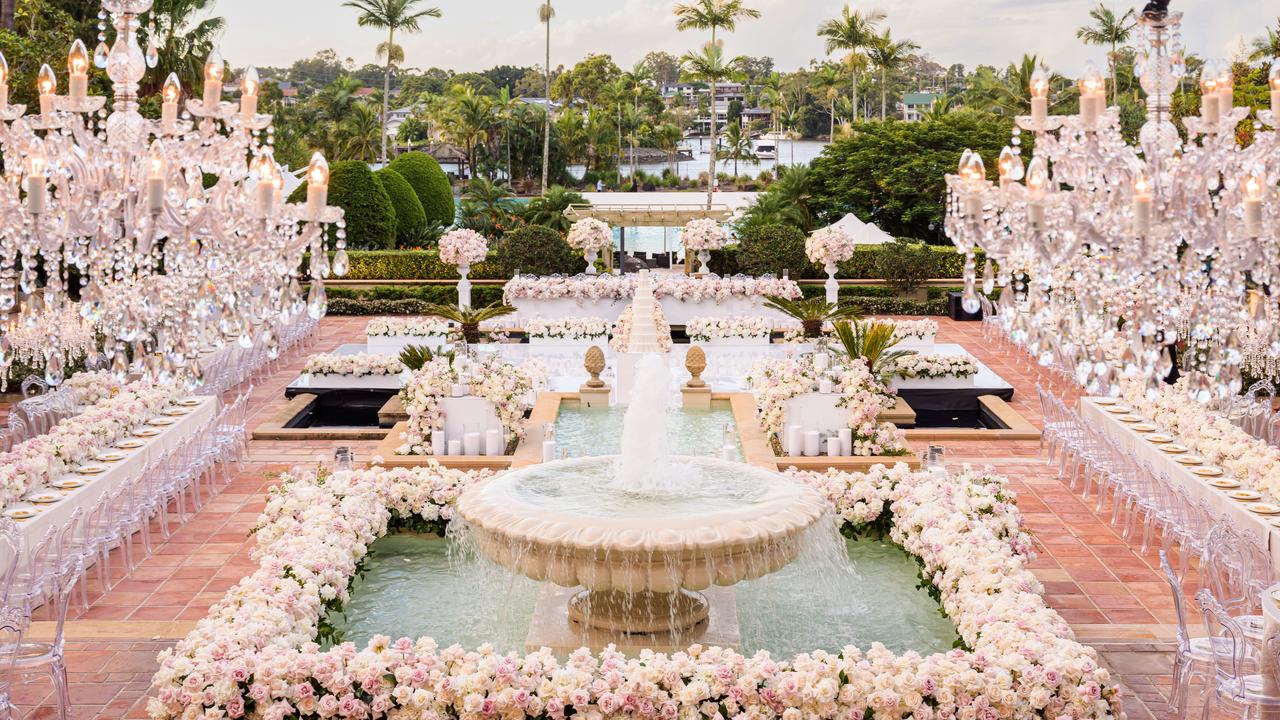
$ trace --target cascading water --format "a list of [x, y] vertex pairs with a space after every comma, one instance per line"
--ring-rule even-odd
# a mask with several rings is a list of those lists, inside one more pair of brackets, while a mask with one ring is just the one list
[[616, 474], [608, 481], [617, 488], [632, 494], [648, 496], [670, 496], [680, 492], [681, 485], [695, 469], [689, 466], [672, 466], [667, 430], [671, 396], [671, 374], [664, 357], [648, 353], [638, 362], [636, 376], [631, 393], [632, 400], [625, 414], [621, 443], [621, 453]]

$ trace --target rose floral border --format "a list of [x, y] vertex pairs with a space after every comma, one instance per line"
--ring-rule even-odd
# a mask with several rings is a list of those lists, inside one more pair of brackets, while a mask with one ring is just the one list
[[347, 602], [349, 584], [370, 543], [391, 529], [443, 530], [463, 489], [486, 475], [443, 468], [435, 463], [422, 468], [358, 471], [341, 477], [311, 470], [286, 475], [271, 492], [257, 527], [256, 570], [231, 590], [176, 648], [162, 652], [147, 710], [154, 719], [211, 717], [312, 718], [606, 718], [852, 718], [857, 720], [1047, 718], [1121, 718], [1119, 692], [1091, 649], [1075, 641], [1067, 623], [1043, 601], [1041, 586], [1027, 567], [1031, 544], [1005, 479], [968, 470], [947, 478], [876, 466], [870, 473], [795, 473], [794, 477], [817, 488], [831, 501], [847, 535], [881, 531], [919, 559], [922, 578], [952, 618], [966, 647], [924, 657], [912, 652], [895, 655], [877, 643], [868, 650], [817, 651], [782, 660], [697, 645], [671, 655], [647, 652], [629, 659], [611, 648], [595, 653], [581, 649], [562, 662], [547, 650], [520, 655], [439, 647], [430, 639], [374, 637], [364, 649], [345, 643], [323, 652], [315, 642], [325, 611]]

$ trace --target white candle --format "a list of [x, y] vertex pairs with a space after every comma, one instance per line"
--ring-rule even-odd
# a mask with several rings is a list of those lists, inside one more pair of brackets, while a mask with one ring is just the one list
[[47, 188], [45, 184], [45, 178], [42, 176], [32, 176], [28, 178], [27, 187], [28, 194], [27, 201], [28, 212], [34, 215], [42, 214], [46, 211], [47, 197]]
[[178, 114], [178, 106], [177, 102], [169, 102], [167, 101], [162, 104], [161, 120], [162, 128], [166, 130], [172, 129], [176, 123]]
[[819, 379], [819, 393], [824, 394], [830, 394], [833, 389], [833, 384], [832, 379], [825, 377]]
[[1246, 234], [1252, 237], [1256, 237], [1262, 235], [1262, 204], [1260, 200], [1252, 199], [1246, 199], [1244, 203], [1244, 218]]
[[828, 369], [830, 365], [830, 355], [824, 352], [822, 353], [817, 353], [814, 359], [815, 369], [819, 371], [824, 371]]
[[463, 445], [461, 440], [448, 440], [448, 456], [458, 456], [462, 455]]
[[41, 94], [39, 98], [40, 112], [43, 120], [48, 121], [54, 111], [54, 95], [50, 94]]
[[463, 444], [464, 450], [464, 454], [470, 456], [476, 456], [480, 454], [481, 436], [479, 432], [469, 432], [464, 434]]
[[841, 454], [844, 456], [852, 456], [852, 428], [841, 428], [838, 432], [841, 449]]
[[737, 458], [737, 454], [735, 446], [731, 445], [726, 445], [721, 448], [720, 459], [726, 461], [735, 461]]
[[973, 194], [966, 196], [964, 203], [965, 213], [966, 217], [981, 218], [983, 211], [983, 201], [980, 195]]
[[431, 440], [432, 450], [432, 454], [436, 456], [444, 456], [447, 452], [447, 446], [446, 435], [443, 429], [437, 429], [432, 432]]
[[165, 183], [163, 178], [157, 177], [149, 177], [146, 182], [146, 189], [147, 207], [150, 212], [158, 212], [163, 209], [165, 188]]
[[466, 386], [462, 383], [453, 383], [451, 387], [451, 396], [456, 398], [466, 396]]
[[803, 454], [808, 457], [814, 457], [820, 455], [820, 433], [817, 431], [808, 431], [804, 433], [804, 450]]
[[171, 130], [176, 123], [182, 91], [182, 87], [176, 73], [171, 73], [166, 80], [162, 89], [162, 103], [161, 124], [163, 130]]
[[254, 67], [250, 66], [246, 70], [241, 80], [241, 96], [240, 111], [242, 119], [249, 121], [256, 115], [257, 111], [260, 82], [258, 73]]
[[827, 441], [827, 457], [838, 457], [841, 453], [841, 443], [837, 437], [829, 437]]
[[73, 102], [80, 103], [86, 100], [87, 96], [88, 75], [83, 73], [77, 73], [69, 76], [69, 84], [70, 98]]
[[498, 429], [490, 429], [486, 432], [485, 441], [485, 455], [490, 456], [500, 456], [504, 454], [503, 431]]
[[1220, 105], [1215, 95], [1202, 96], [1201, 120], [1210, 125], [1217, 125], [1220, 121]]
[[210, 79], [206, 79], [202, 99], [205, 111], [210, 113], [219, 107], [222, 90], [222, 83], [218, 80]]
[[1099, 112], [1097, 98], [1093, 95], [1086, 95], [1081, 97], [1080, 101], [1081, 119], [1086, 128], [1093, 128], [1097, 123]]
[[787, 429], [786, 441], [787, 440], [785, 449], [788, 455], [793, 457], [801, 455], [803, 448], [803, 428], [799, 425], [790, 425]]
[[1037, 129], [1042, 127], [1047, 123], [1048, 107], [1048, 101], [1047, 97], [1032, 97], [1031, 102], [1031, 115], [1033, 124]]
[[1133, 202], [1134, 224], [1134, 234], [1140, 236], [1145, 236], [1149, 234], [1152, 214], [1152, 200], [1150, 196], [1136, 196]]
[[313, 216], [319, 213], [327, 204], [327, 195], [328, 189], [327, 185], [308, 184], [308, 211]]
[[1234, 89], [1233, 84], [1223, 84], [1218, 92], [1219, 112], [1220, 116], [1224, 118], [1229, 118], [1234, 109]]
[[276, 191], [275, 187], [271, 182], [259, 180], [256, 190], [257, 209], [259, 217], [266, 217], [270, 215], [275, 198]]
[[37, 90], [39, 97], [40, 113], [44, 122], [49, 122], [54, 111], [54, 101], [56, 96], [57, 86], [56, 76], [50, 67], [46, 64], [41, 67], [37, 77]]
[[553, 440], [547, 440], [543, 442], [542, 449], [542, 462], [551, 462], [555, 460], [556, 452], [556, 442]]
[[68, 58], [69, 96], [74, 103], [83, 103], [87, 97], [89, 58], [87, 50], [83, 42], [78, 39], [72, 45]]
[[1043, 231], [1045, 225], [1046, 210], [1043, 201], [1037, 200], [1033, 200], [1029, 203], [1028, 210], [1028, 223], [1031, 230], [1035, 232]]

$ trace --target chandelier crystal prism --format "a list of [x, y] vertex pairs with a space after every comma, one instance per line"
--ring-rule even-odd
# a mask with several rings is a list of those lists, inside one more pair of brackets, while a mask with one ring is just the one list
[[[1172, 100], [1187, 71], [1181, 36], [1182, 13], [1167, 10], [1168, 2], [1152, 2], [1138, 16], [1139, 34], [1135, 73], [1146, 96], [1146, 119], [1133, 146], [1122, 135], [1118, 107], [1106, 107], [1106, 79], [1091, 65], [1079, 79], [1080, 111], [1072, 116], [1049, 115], [1050, 78], [1041, 70], [1030, 81], [1031, 115], [1018, 117], [1010, 145], [1001, 156], [998, 182], [989, 181], [982, 158], [966, 150], [956, 174], [948, 175], [947, 235], [966, 257], [964, 305], [973, 312], [979, 307], [976, 254], [981, 249], [988, 257], [982, 291], [1003, 287], [1001, 320], [1010, 334], [1044, 364], [1060, 361], [1075, 369], [1078, 380], [1092, 392], [1116, 392], [1122, 378], [1145, 380], [1153, 393], [1172, 368], [1174, 343], [1185, 343], [1194, 398], [1205, 402], [1239, 392], [1245, 355], [1280, 354], [1280, 325], [1276, 324], [1280, 274], [1280, 203], [1276, 202], [1280, 165], [1280, 60], [1270, 68], [1270, 109], [1258, 110], [1245, 146], [1236, 130], [1252, 113], [1249, 107], [1236, 107], [1231, 64], [1207, 64], [1200, 76], [1201, 115], [1182, 118], [1186, 139], [1173, 121]], [[1035, 139], [1030, 161], [1023, 165], [1021, 146], [1025, 131]]]
[[[68, 56], [66, 94], [60, 94], [57, 74], [46, 64], [37, 76], [38, 108], [8, 104], [8, 68], [0, 55], [0, 154], [5, 172], [0, 187], [0, 326], [32, 325], [41, 313], [73, 303], [103, 338], [90, 359], [118, 373], [180, 383], [193, 388], [201, 382], [201, 355], [234, 342], [247, 349], [260, 342], [271, 355], [278, 350], [280, 329], [303, 311], [318, 319], [326, 310], [323, 281], [331, 272], [327, 247], [333, 239], [333, 273], [341, 276], [347, 266], [343, 210], [327, 206], [328, 166], [318, 153], [307, 170], [308, 196], [305, 205], [283, 202], [284, 173], [273, 157], [271, 116], [257, 113], [260, 79], [253, 67], [241, 74], [239, 103], [223, 102], [224, 63], [215, 51], [204, 67], [202, 95], [183, 102], [183, 88], [174, 74], [162, 85], [160, 119], [146, 119], [139, 111], [139, 87], [148, 67], [157, 64], [154, 32], [145, 56], [137, 38], [142, 16], [151, 9], [152, 0], [102, 0], [116, 35], [108, 49], [103, 34], [92, 59], [83, 43], [76, 39]], [[68, 348], [54, 327], [45, 351], [46, 382], [60, 382]], [[104, 97], [88, 94], [89, 72], [103, 65], [114, 90], [109, 114]], [[0, 334], [0, 375], [5, 375], [14, 358]], [[303, 271], [310, 274], [310, 291], [302, 297]], [[308, 252], [310, 268], [300, 269]]]

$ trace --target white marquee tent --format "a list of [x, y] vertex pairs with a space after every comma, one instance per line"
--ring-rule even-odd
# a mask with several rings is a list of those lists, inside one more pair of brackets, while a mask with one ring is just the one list
[[893, 242], [893, 237], [875, 225], [862, 222], [856, 215], [850, 213], [831, 226], [840, 230], [853, 239], [859, 245], [876, 245]]

